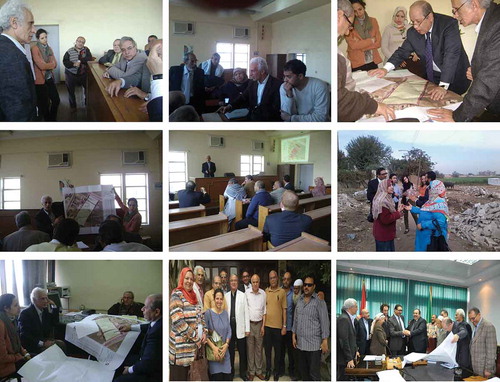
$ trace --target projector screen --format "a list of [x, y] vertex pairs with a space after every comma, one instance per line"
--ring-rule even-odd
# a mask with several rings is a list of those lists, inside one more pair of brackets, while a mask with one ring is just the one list
[[300, 137], [286, 138], [281, 140], [281, 163], [292, 162], [309, 162], [309, 151], [310, 135], [305, 135]]

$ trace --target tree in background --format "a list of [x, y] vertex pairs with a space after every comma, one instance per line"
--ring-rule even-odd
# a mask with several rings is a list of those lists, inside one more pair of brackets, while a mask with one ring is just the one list
[[370, 136], [361, 136], [354, 139], [349, 142], [346, 147], [347, 156], [351, 164], [358, 170], [367, 171], [378, 167], [387, 165], [391, 159], [392, 150], [390, 147], [385, 145], [376, 137], [368, 135]]
[[404, 156], [403, 154], [403, 158], [407, 163], [407, 173], [412, 174], [420, 175], [422, 173], [426, 172], [431, 171], [436, 163], [432, 162], [431, 157], [421, 149], [415, 148], [410, 149]]
[[349, 160], [348, 158], [342, 150], [338, 150], [338, 169], [341, 170], [348, 170], [350, 167]]
[[452, 177], [456, 178], [460, 177], [461, 174], [456, 171], [455, 170], [452, 174]]

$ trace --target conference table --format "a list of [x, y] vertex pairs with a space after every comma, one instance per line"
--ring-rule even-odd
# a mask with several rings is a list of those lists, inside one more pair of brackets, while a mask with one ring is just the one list
[[96, 122], [149, 122], [149, 115], [139, 110], [144, 101], [135, 96], [128, 98], [123, 97], [126, 89], [120, 89], [117, 97], [112, 97], [106, 92], [106, 88], [113, 80], [105, 78], [101, 75], [107, 70], [105, 66], [94, 61], [89, 63], [89, 72], [87, 78], [87, 117], [89, 121]]

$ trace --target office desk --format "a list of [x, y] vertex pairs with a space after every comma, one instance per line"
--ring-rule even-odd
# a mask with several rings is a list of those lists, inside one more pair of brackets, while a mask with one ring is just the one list
[[123, 97], [126, 89], [120, 89], [118, 97], [110, 97], [105, 88], [114, 80], [101, 77], [107, 68], [97, 62], [89, 62], [89, 72], [87, 78], [87, 116], [89, 121], [98, 122], [149, 122], [148, 114], [138, 110], [144, 101], [136, 97], [127, 98]]

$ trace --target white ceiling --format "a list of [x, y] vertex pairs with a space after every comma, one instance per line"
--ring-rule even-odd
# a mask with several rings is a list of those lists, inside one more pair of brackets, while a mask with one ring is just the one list
[[[21, 130], [17, 131], [13, 130], [2, 130], [0, 133], [0, 141], [4, 141], [16, 139], [26, 139], [35, 138], [65, 136], [79, 135], [86, 134], [124, 134], [132, 132], [132, 130], [125, 131], [109, 130], [105, 131], [93, 130], [73, 130], [69, 131], [57, 130], [37, 130], [33, 131], [25, 130]], [[142, 131], [153, 139], [160, 134], [161, 134], [161, 130], [152, 130], [148, 131]], [[138, 132], [134, 130], [133, 132]]]
[[339, 260], [337, 263], [337, 270], [342, 271], [400, 278], [404, 278], [443, 284], [467, 287], [480, 283], [500, 275], [500, 261], [494, 260], [482, 260], [470, 266], [449, 260], [354, 260]]

